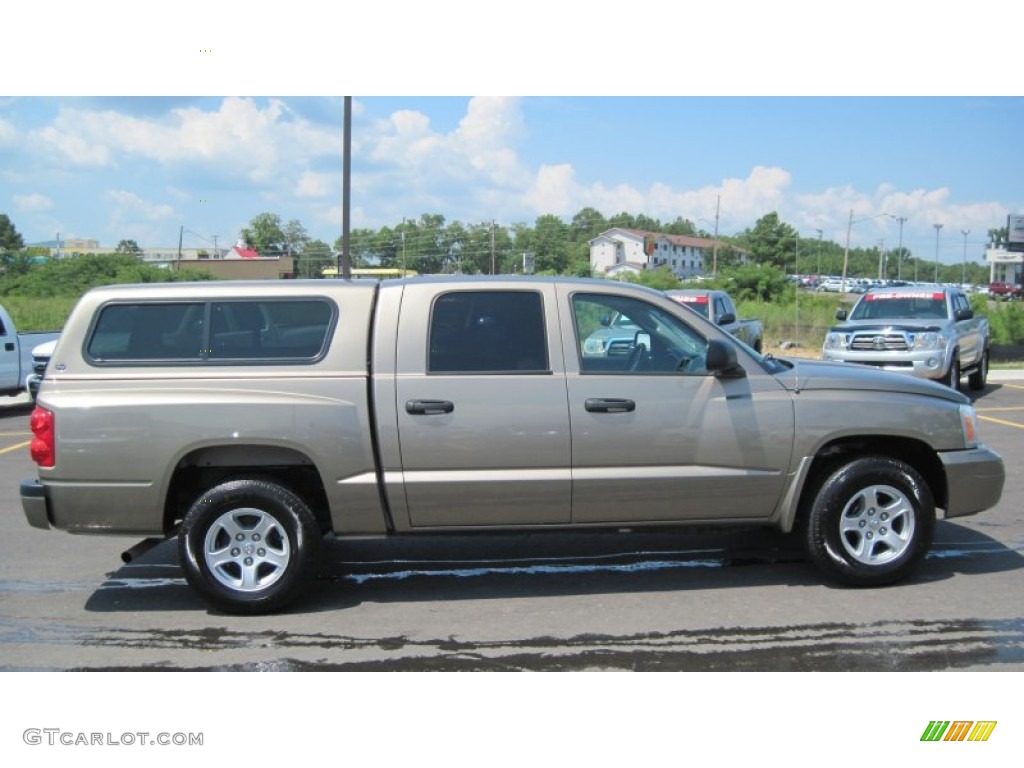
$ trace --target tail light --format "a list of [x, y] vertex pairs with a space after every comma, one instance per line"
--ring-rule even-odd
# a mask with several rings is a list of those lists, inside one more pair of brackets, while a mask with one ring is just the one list
[[41, 407], [36, 407], [30, 418], [30, 427], [34, 437], [30, 446], [30, 453], [33, 460], [41, 467], [49, 468], [55, 466], [55, 421], [53, 413]]

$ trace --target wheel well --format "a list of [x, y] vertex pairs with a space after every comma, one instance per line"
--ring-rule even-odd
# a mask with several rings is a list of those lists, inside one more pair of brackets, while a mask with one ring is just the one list
[[182, 520], [190, 507], [203, 492], [231, 479], [256, 478], [279, 484], [302, 498], [309, 506], [323, 531], [330, 530], [330, 515], [324, 483], [316, 467], [308, 457], [295, 450], [273, 446], [245, 445], [203, 447], [186, 455], [177, 464], [168, 483], [164, 512], [164, 529], [169, 532]]
[[929, 487], [936, 507], [944, 508], [948, 498], [945, 476], [941, 463], [934, 450], [924, 443], [913, 439], [888, 436], [862, 436], [840, 439], [826, 445], [816, 455], [808, 472], [807, 479], [802, 490], [798, 510], [798, 520], [804, 518], [806, 511], [813, 502], [821, 485], [838, 467], [863, 456], [884, 456], [903, 461], [915, 469], [922, 477]]

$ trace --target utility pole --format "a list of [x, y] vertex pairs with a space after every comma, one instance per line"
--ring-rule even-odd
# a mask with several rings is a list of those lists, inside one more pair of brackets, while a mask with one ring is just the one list
[[345, 280], [351, 279], [350, 226], [349, 216], [350, 212], [351, 144], [351, 96], [345, 96], [344, 101], [343, 126], [343, 194], [342, 250], [339, 255], [338, 274]]
[[938, 276], [939, 274], [939, 235], [940, 231], [944, 225], [942, 224], [933, 224], [936, 231], [936, 246], [935, 257], [934, 280], [935, 284], [939, 282]]
[[718, 195], [716, 201], [715, 229], [714, 233], [713, 254], [713, 277], [717, 275], [717, 264], [718, 242], [719, 219], [720, 213], [720, 195]]
[[496, 274], [495, 263], [495, 223], [492, 218], [491, 229], [491, 272], [492, 276]]

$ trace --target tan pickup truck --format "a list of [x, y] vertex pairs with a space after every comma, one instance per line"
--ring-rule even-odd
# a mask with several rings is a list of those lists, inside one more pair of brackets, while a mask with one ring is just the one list
[[[531, 278], [411, 279], [384, 282], [300, 281], [137, 285], [93, 289], [76, 305], [49, 364], [31, 420], [37, 475], [20, 486], [24, 511], [31, 525], [83, 534], [176, 535], [186, 579], [213, 605], [231, 612], [255, 613], [279, 609], [297, 597], [316, 574], [322, 536], [607, 528], [698, 524], [771, 526], [803, 537], [811, 558], [833, 581], [862, 586], [888, 584], [908, 575], [930, 547], [937, 507], [949, 518], [977, 513], [998, 503], [1005, 477], [1001, 457], [980, 443], [976, 416], [966, 396], [938, 384], [858, 366], [762, 357], [710, 322], [655, 291], [608, 281]], [[585, 355], [584, 343], [608, 315], [627, 317], [636, 328], [627, 355]]]

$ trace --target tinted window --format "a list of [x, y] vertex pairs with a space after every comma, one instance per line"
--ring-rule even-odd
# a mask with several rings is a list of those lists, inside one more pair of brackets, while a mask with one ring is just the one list
[[432, 308], [429, 338], [428, 371], [435, 373], [458, 373], [547, 372], [548, 362], [541, 294], [525, 291], [464, 291], [443, 294], [436, 299]]
[[220, 358], [241, 359], [277, 359], [312, 358], [318, 355], [324, 347], [331, 321], [331, 307], [327, 302], [316, 300], [294, 300], [290, 301], [237, 301], [212, 303], [210, 320], [211, 328], [209, 357], [213, 360]]
[[88, 358], [97, 363], [118, 361], [215, 362], [230, 360], [282, 360], [311, 361], [325, 350], [334, 317], [333, 305], [322, 299], [231, 301], [181, 303], [111, 304], [102, 309], [91, 333], [87, 347]]
[[153, 304], [114, 304], [103, 308], [92, 332], [87, 349], [89, 357], [97, 361], [139, 360], [185, 360], [202, 358], [204, 306], [199, 303]]

